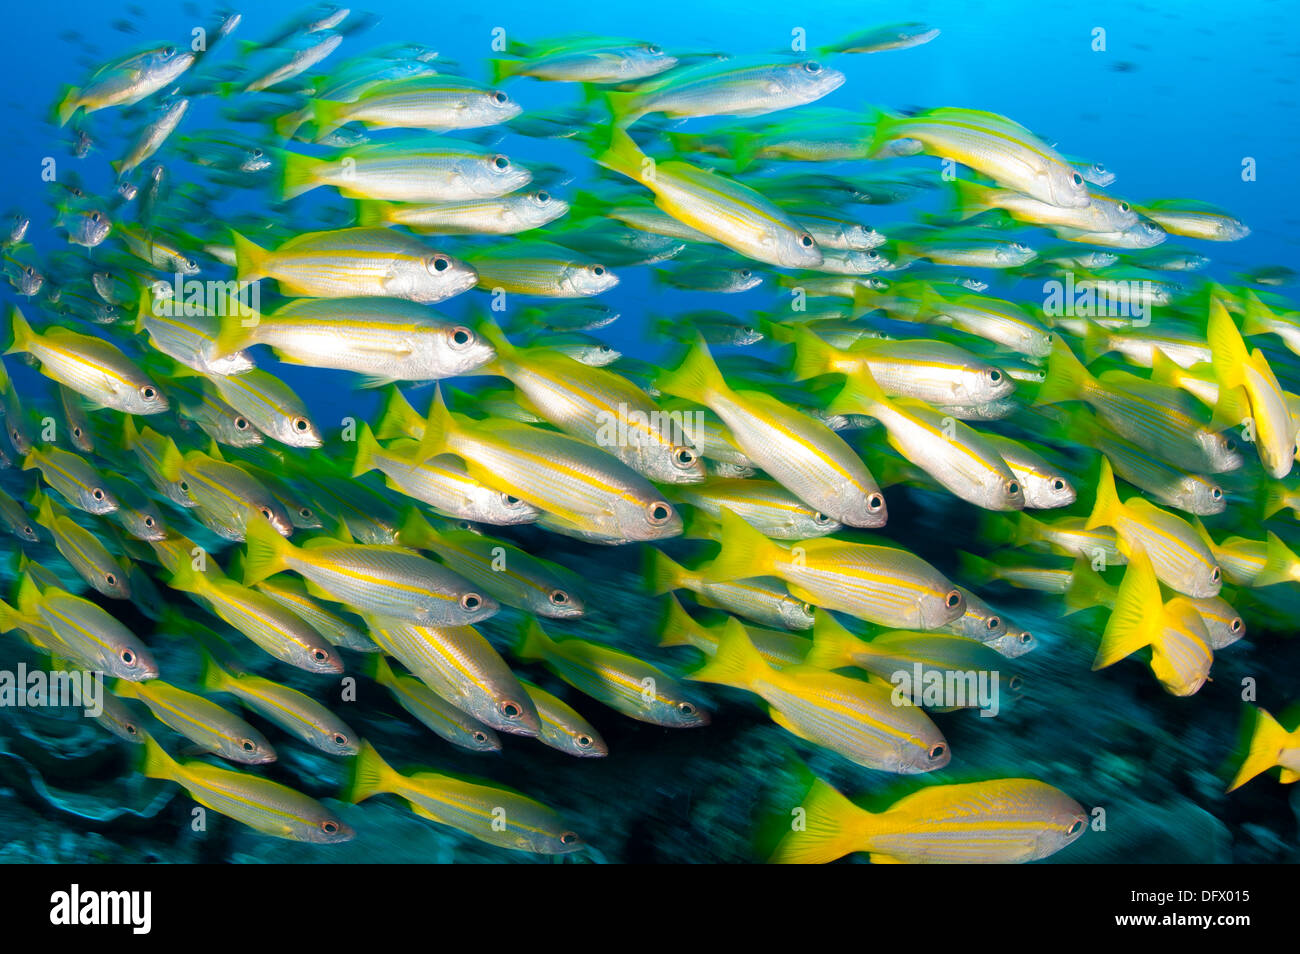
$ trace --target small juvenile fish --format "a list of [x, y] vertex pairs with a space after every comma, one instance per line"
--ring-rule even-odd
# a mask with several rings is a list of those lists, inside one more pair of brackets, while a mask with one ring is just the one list
[[831, 45], [823, 47], [820, 51], [823, 55], [827, 53], [872, 53], [910, 48], [928, 43], [940, 34], [940, 30], [919, 22], [906, 22], [880, 26], [857, 32]]

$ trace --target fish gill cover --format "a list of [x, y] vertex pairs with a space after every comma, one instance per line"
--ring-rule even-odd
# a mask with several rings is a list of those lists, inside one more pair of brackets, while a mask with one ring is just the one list
[[1300, 313], [1293, 304], [1295, 101], [1286, 65], [1299, 54], [1274, 9], [1243, 40], [1225, 29], [1237, 11], [1167, 12], [1124, 6], [1074, 12], [920, 4], [916, 22], [870, 25], [849, 4], [790, 11], [702, 4], [595, 12], [590, 4], [498, 5], [488, 14], [442, 10], [434, 30], [422, 5], [122, 9], [74, 2], [18, 11], [4, 46], [13, 81], [4, 164], [5, 354], [1, 378], [0, 511], [6, 533], [0, 648], [0, 859], [4, 860], [916, 862], [1295, 861], [1300, 749], [1300, 656], [1296, 641]]

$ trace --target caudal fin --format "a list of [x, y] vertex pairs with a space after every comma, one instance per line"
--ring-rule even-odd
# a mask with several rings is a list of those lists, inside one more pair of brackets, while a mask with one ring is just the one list
[[781, 839], [769, 861], [782, 864], [825, 864], [852, 853], [868, 849], [867, 824], [871, 815], [821, 779], [817, 779], [797, 807], [803, 810], [800, 817], [802, 824], [795, 827]]
[[253, 281], [266, 276], [266, 260], [269, 253], [236, 231], [230, 230], [236, 258], [237, 280], [241, 282]]
[[1123, 505], [1119, 499], [1112, 466], [1108, 458], [1102, 455], [1094, 505], [1089, 517], [1085, 524], [1085, 529], [1091, 530], [1100, 527], [1114, 527], [1123, 510]]
[[388, 765], [373, 746], [364, 739], [353, 763], [350, 776], [341, 797], [351, 803], [358, 803], [378, 794], [392, 791], [394, 782], [401, 777]]
[[1154, 569], [1144, 550], [1139, 548], [1133, 551], [1116, 595], [1115, 603], [1092, 666], [1093, 671], [1107, 667], [1151, 644], [1159, 628], [1163, 605], [1159, 586]]
[[715, 395], [728, 392], [727, 384], [703, 340], [699, 340], [693, 345], [677, 368], [660, 374], [655, 382], [660, 390], [698, 404], [707, 405]]
[[719, 684], [743, 689], [749, 687], [755, 679], [772, 670], [754, 646], [744, 626], [736, 618], [730, 618], [725, 626], [714, 656], [688, 677], [692, 680]]
[[1055, 335], [1049, 359], [1046, 376], [1036, 395], [1035, 406], [1052, 404], [1070, 400], [1077, 400], [1082, 398], [1092, 377], [1059, 335]]
[[1227, 791], [1232, 791], [1263, 772], [1278, 764], [1279, 757], [1288, 740], [1289, 734], [1267, 711], [1261, 708], [1255, 708], [1255, 724], [1251, 734], [1247, 755]]
[[703, 571], [705, 578], [711, 581], [728, 581], [769, 575], [781, 547], [765, 536], [743, 519], [727, 508], [723, 508], [721, 514], [721, 549], [717, 556]]
[[267, 520], [259, 515], [248, 520], [246, 531], [246, 554], [244, 564], [244, 585], [253, 585], [289, 568], [286, 559], [295, 547]]

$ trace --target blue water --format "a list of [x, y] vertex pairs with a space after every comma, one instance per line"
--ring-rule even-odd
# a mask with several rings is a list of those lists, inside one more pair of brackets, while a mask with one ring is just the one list
[[[384, 44], [411, 41], [432, 45], [470, 77], [485, 78], [495, 28], [525, 41], [576, 32], [646, 38], [672, 51], [788, 52], [793, 31], [803, 30], [810, 50], [872, 23], [921, 19], [943, 30], [936, 41], [909, 51], [834, 58], [848, 82], [817, 105], [840, 108], [962, 106], [1004, 113], [1056, 144], [1062, 153], [1105, 163], [1119, 178], [1106, 192], [1135, 201], [1187, 197], [1220, 205], [1252, 228], [1246, 240], [1216, 245], [1172, 238], [1168, 244], [1212, 256], [1209, 276], [1225, 281], [1248, 267], [1280, 263], [1297, 269], [1300, 45], [1290, 3], [1056, 4], [1001, 2], [881, 4], [827, 0], [804, 6], [773, 2], [614, 4], [499, 0], [482, 14], [466, 4], [369, 3], [379, 23], [346, 41], [323, 68]], [[1297, 648], [1281, 626], [1265, 642], [1224, 650], [1214, 683], [1192, 700], [1170, 700], [1136, 662], [1101, 676], [1088, 672], [1091, 645], [1104, 617], [1071, 629], [1057, 622], [1052, 602], [1002, 593], [1045, 646], [1025, 663], [1042, 688], [993, 730], [978, 719], [943, 727], [967, 761], [948, 778], [1023, 772], [1060, 784], [1086, 806], [1111, 805], [1116, 837], [1093, 837], [1061, 860], [1295, 860], [1295, 796], [1264, 778], [1229, 802], [1214, 774], [1228, 754], [1240, 713], [1234, 686], [1268, 671], [1270, 699], [1297, 700]], [[598, 858], [613, 860], [740, 860], [750, 855], [748, 826], [708, 823], [736, 804], [748, 815], [750, 783], [786, 763], [788, 741], [738, 695], [722, 694], [724, 714], [707, 734], [654, 732], [586, 703], [618, 756], [597, 764], [512, 750], [488, 769], [459, 753], [397, 734], [413, 760], [489, 775], [543, 798], [581, 821]], [[176, 3], [146, 4], [143, 18], [92, 0], [10, 6], [0, 38], [8, 89], [0, 131], [0, 211], [19, 208], [33, 218], [29, 239], [43, 255], [68, 248], [51, 229], [50, 188], [41, 178], [42, 161], [54, 156], [61, 179], [74, 170], [94, 193], [113, 188], [107, 160], [123, 154], [137, 126], [110, 109], [89, 118], [97, 149], [84, 161], [71, 156], [68, 133], [48, 121], [62, 85], [83, 82], [88, 68], [157, 41], [183, 45], [192, 28], [215, 20]], [[742, 314], [776, 308], [786, 299], [771, 285], [732, 297], [666, 290], [639, 266], [620, 270], [621, 284], [600, 300], [619, 309], [622, 319], [595, 334], [628, 356], [662, 364], [677, 348], [651, 331], [654, 319], [708, 307]], [[178, 849], [167, 836], [84, 835], [58, 812], [36, 808], [54, 834], [71, 830], [109, 858], [311, 860], [311, 848], [229, 833], [234, 844]], [[367, 806], [351, 818], [384, 834], [348, 846], [355, 860], [474, 858], [473, 847], [389, 807]], [[635, 602], [636, 556], [610, 557], [622, 575], [601, 577], [604, 557], [561, 542], [556, 549], [586, 571], [589, 585], [610, 591], [596, 633], [648, 651], [647, 604]], [[259, 365], [283, 374], [327, 431], [346, 415], [373, 419], [376, 395], [356, 392], [342, 373], [285, 367], [260, 354]], [[949, 567], [955, 530], [977, 532], [969, 513], [948, 522], [931, 495], [902, 496], [888, 534]], [[577, 181], [554, 189], [561, 197], [590, 182], [593, 170], [584, 144], [504, 135], [501, 148], [518, 162], [552, 162], [574, 171]], [[506, 87], [527, 112], [578, 100], [579, 87], [520, 79]], [[297, 3], [271, 0], [246, 9], [235, 40], [258, 40], [301, 8]], [[848, 791], [883, 788], [887, 782], [804, 747], [797, 753]], [[883, 231], [936, 208], [937, 193], [903, 205], [870, 207], [870, 223]], [[272, 208], [269, 195], [233, 195], [195, 229], [208, 235], [233, 215]], [[324, 189], [270, 213], [293, 225], [342, 200]], [[221, 122], [217, 97], [195, 102], [180, 129], [189, 134]], [[20, 390], [45, 388], [36, 372], [9, 361]], [[464, 315], [478, 292], [439, 306], [448, 315]], [[1033, 296], [1033, 283], [995, 288], [1006, 297]], [[918, 156], [897, 167], [939, 170], [939, 160]], [[1277, 367], [1284, 384], [1297, 389], [1295, 361]], [[692, 132], [732, 123], [707, 118], [682, 124]], [[1093, 51], [1095, 28], [1105, 29], [1105, 52]], [[852, 176], [862, 166], [831, 166], [824, 171]], [[111, 24], [125, 16], [139, 33], [125, 33]], [[14, 835], [0, 815], [0, 843]], [[1253, 160], [1254, 179], [1242, 178], [1245, 160]], [[455, 254], [458, 241], [432, 240]], [[1262, 536], [1248, 520], [1241, 533]], [[488, 860], [519, 860], [489, 851]]]

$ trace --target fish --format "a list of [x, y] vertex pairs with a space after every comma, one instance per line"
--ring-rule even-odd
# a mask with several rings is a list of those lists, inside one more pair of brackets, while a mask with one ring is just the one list
[[346, 794], [349, 801], [358, 802], [382, 793], [392, 793], [406, 800], [416, 814], [435, 822], [452, 827], [482, 841], [510, 849], [545, 855], [563, 855], [581, 850], [585, 844], [579, 835], [567, 827], [559, 815], [543, 804], [518, 793], [433, 772], [419, 772], [405, 777], [390, 767], [370, 744], [366, 743], [357, 757], [352, 780]]
[[5, 353], [28, 353], [39, 361], [44, 374], [97, 404], [130, 414], [151, 415], [163, 413], [168, 409], [168, 402], [161, 389], [116, 347], [103, 339], [78, 333], [65, 328], [53, 327], [42, 333], [36, 333], [16, 306], [13, 310], [13, 343]]
[[521, 627], [515, 650], [515, 656], [523, 661], [541, 661], [561, 679], [581, 692], [632, 719], [669, 728], [693, 728], [708, 725], [712, 715], [692, 693], [660, 669], [628, 654], [575, 637], [555, 641], [544, 631], [535, 617], [529, 617]]
[[469, 289], [479, 280], [475, 269], [416, 240], [387, 229], [358, 227], [306, 233], [290, 239], [273, 251], [262, 248], [235, 231], [231, 233], [236, 255], [237, 281], [248, 282], [267, 277], [275, 279], [283, 293], [296, 296], [326, 298], [369, 296], [400, 298], [423, 304], [437, 303]]
[[320, 536], [309, 546], [299, 547], [283, 537], [269, 521], [259, 515], [250, 519], [247, 527], [244, 583], [249, 586], [288, 569], [300, 574], [308, 584], [308, 593], [345, 604], [364, 613], [395, 616], [418, 624], [470, 625], [494, 614], [500, 608], [498, 603], [462, 578], [406, 548], [349, 543]]
[[1089, 825], [1088, 816], [1079, 803], [1051, 785], [1033, 779], [1011, 778], [976, 782], [929, 786], [895, 802], [884, 811], [876, 813], [865, 811], [821, 779], [816, 779], [800, 805], [807, 814], [807, 826], [784, 835], [770, 861], [799, 864], [826, 863], [856, 852], [866, 852], [873, 863], [1024, 863], [1055, 855], [1083, 835]]
[[1300, 744], [1296, 731], [1286, 731], [1270, 713], [1260, 707], [1252, 707], [1251, 711], [1254, 718], [1246, 756], [1226, 791], [1234, 791], [1253, 778], [1275, 766], [1281, 766], [1280, 781], [1285, 784], [1294, 783], [1300, 776], [1300, 758], [1297, 754]]
[[658, 388], [711, 409], [730, 430], [739, 450], [804, 503], [849, 527], [882, 527], [888, 518], [885, 498], [860, 457], [846, 443], [823, 424], [791, 408], [767, 394], [754, 390], [734, 390], [729, 386], [703, 341], [695, 343], [679, 367], [657, 379]]
[[895, 704], [893, 689], [829, 672], [814, 665], [799, 665], [777, 670], [764, 661], [747, 637], [742, 623], [732, 619], [719, 643], [716, 655], [691, 675], [691, 679], [753, 691], [768, 703], [773, 721], [794, 735], [835, 752], [858, 765], [904, 775], [919, 774], [943, 768], [950, 761], [950, 749], [943, 735], [920, 707]]
[[223, 668], [206, 650], [202, 655], [203, 667], [199, 682], [205, 691], [228, 693], [235, 696], [244, 706], [258, 713], [316, 749], [338, 757], [354, 756], [359, 750], [360, 739], [341, 719], [314, 699], [298, 691], [261, 677], [247, 673], [232, 673]]
[[732, 512], [722, 512], [722, 550], [703, 571], [708, 580], [744, 579], [772, 574], [787, 583], [792, 594], [819, 608], [840, 611], [879, 625], [897, 629], [935, 629], [962, 616], [966, 599], [956, 587], [929, 564], [904, 549], [851, 542], [832, 538], [816, 538], [795, 542], [790, 549], [765, 537]]
[[232, 818], [264, 834], [289, 840], [319, 844], [336, 844], [348, 841], [355, 837], [355, 831], [321, 803], [278, 782], [241, 772], [217, 767], [201, 761], [177, 762], [151, 737], [146, 737], [141, 771], [145, 776], [174, 782], [182, 786], [200, 805]]
[[1194, 695], [1208, 679], [1213, 657], [1204, 621], [1193, 605], [1181, 596], [1164, 603], [1161, 597], [1154, 566], [1143, 550], [1137, 549], [1129, 554], [1129, 564], [1116, 596], [1116, 602], [1103, 634], [1093, 665], [1093, 671], [1105, 668], [1147, 646], [1152, 648], [1151, 669], [1166, 691], [1177, 696]]
[[659, 162], [648, 159], [626, 132], [616, 129], [612, 132], [608, 148], [596, 156], [597, 164], [639, 182], [654, 194], [657, 207], [679, 222], [749, 258], [784, 267], [814, 267], [822, 263], [823, 257], [815, 239], [777, 206], [749, 187], [715, 173], [675, 160]]
[[417, 679], [396, 674], [381, 654], [368, 661], [367, 672], [379, 685], [384, 686], [403, 708], [437, 735], [454, 745], [476, 752], [496, 752], [503, 748], [500, 739], [495, 732], [438, 695]]
[[78, 112], [89, 113], [106, 108], [131, 105], [174, 82], [196, 62], [194, 52], [180, 50], [174, 46], [165, 46], [134, 54], [107, 64], [99, 69], [84, 88], [68, 88], [55, 109], [58, 126], [65, 126]]
[[122, 698], [137, 698], [162, 722], [202, 749], [234, 762], [253, 765], [273, 762], [277, 757], [274, 748], [257, 730], [240, 718], [201, 696], [178, 688], [158, 679], [135, 683], [120, 679], [113, 687], [114, 694]]

